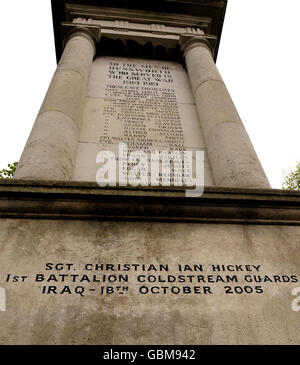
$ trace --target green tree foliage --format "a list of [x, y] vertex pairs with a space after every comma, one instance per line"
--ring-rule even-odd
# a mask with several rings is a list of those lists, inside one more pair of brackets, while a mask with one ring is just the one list
[[282, 185], [283, 190], [284, 189], [291, 190], [300, 190], [300, 163], [299, 161], [294, 169], [287, 173], [285, 173], [284, 181]]
[[5, 169], [0, 170], [0, 179], [8, 179], [12, 178], [15, 172], [16, 168], [18, 164], [18, 162], [15, 162], [11, 164], [8, 164], [8, 168], [3, 168]]

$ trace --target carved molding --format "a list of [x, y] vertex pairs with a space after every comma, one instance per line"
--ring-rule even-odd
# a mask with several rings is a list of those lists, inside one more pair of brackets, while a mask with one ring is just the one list
[[0, 218], [29, 219], [69, 219], [92, 220], [131, 220], [210, 223], [235, 224], [291, 225], [300, 225], [300, 192], [290, 191], [254, 189], [220, 188], [206, 188], [203, 196], [199, 198], [186, 198], [183, 188], [140, 188], [100, 188], [96, 183], [83, 183], [54, 181], [2, 180], [0, 184]]
[[192, 48], [200, 45], [203, 47], [208, 48], [211, 53], [213, 57], [214, 53], [214, 49], [212, 45], [209, 41], [204, 35], [200, 36], [198, 35], [182, 34], [180, 37], [179, 44], [180, 42], [181, 49], [184, 53], [188, 50]]
[[[198, 32], [203, 31], [215, 50], [214, 54], [216, 60], [222, 30], [226, 7], [226, 0], [216, 0], [212, 1], [200, 0], [177, 0], [160, 0], [147, 2], [143, 2], [138, 0], [132, 0], [132, 2], [115, 0], [51, 0], [52, 5], [53, 21], [57, 59], [59, 61], [63, 50], [62, 23], [68, 22], [71, 23], [76, 19], [80, 22], [91, 23], [91, 19], [101, 22], [101, 27], [109, 38], [116, 39], [116, 34], [112, 35], [108, 30], [109, 28], [115, 32], [121, 32], [122, 41], [126, 42], [124, 33], [137, 32], [133, 35], [138, 37], [138, 43], [142, 38], [142, 32], [146, 33], [145, 37], [152, 35], [153, 39], [158, 42], [159, 36], [168, 38], [177, 37], [177, 42], [180, 34], [201, 34]], [[139, 24], [145, 27], [139, 30]]]
[[62, 32], [63, 46], [64, 48], [66, 44], [69, 39], [74, 35], [79, 32], [85, 34], [88, 38], [93, 40], [94, 41], [94, 45], [98, 43], [100, 39], [101, 35], [101, 27], [98, 25], [74, 23], [62, 23]]
[[163, 46], [167, 52], [172, 49], [176, 49], [181, 43], [183, 39], [188, 39], [196, 37], [205, 37], [205, 39], [213, 53], [215, 49], [217, 40], [216, 36], [205, 35], [204, 31], [198, 27], [194, 28], [190, 27], [174, 27], [163, 24], [157, 24], [153, 23], [149, 24], [135, 23], [122, 20], [101, 20], [80, 17], [73, 19], [73, 23], [63, 23], [69, 26], [73, 24], [79, 27], [91, 27], [92, 30], [94, 26], [101, 27], [101, 35], [112, 40], [121, 40], [126, 47], [126, 41], [134, 41], [143, 46], [150, 42], [152, 43], [153, 47]]
[[66, 4], [66, 13], [67, 19], [70, 23], [76, 18], [92, 19], [106, 21], [113, 21], [117, 18], [121, 21], [126, 21], [134, 23], [147, 24], [161, 24], [168, 26], [184, 28], [189, 27], [194, 28], [198, 27], [207, 34], [210, 34], [212, 18], [180, 14], [170, 14], [155, 12], [147, 12], [139, 10], [116, 8], [97, 7], [93, 6], [70, 4]]
[[187, 27], [171, 26], [166, 24], [158, 23], [141, 23], [135, 22], [125, 21], [121, 19], [113, 20], [108, 20], [91, 18], [77, 17], [72, 20], [72, 23], [79, 24], [96, 25], [100, 25], [103, 30], [108, 29], [128, 31], [141, 32], [147, 32], [169, 35], [179, 35], [183, 33], [198, 35], [202, 35], [205, 34], [204, 30], [198, 25], [193, 27], [189, 26]]

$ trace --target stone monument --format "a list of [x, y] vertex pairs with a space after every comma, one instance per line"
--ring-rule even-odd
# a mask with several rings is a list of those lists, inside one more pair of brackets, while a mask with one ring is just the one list
[[[137, 1], [52, 0], [53, 19], [58, 65], [21, 157], [14, 180], [0, 182], [0, 284], [2, 288], [0, 320], [2, 344], [298, 344], [300, 339], [300, 229], [300, 193], [272, 190], [233, 102], [215, 64], [225, 15], [226, 0], [161, 0], [144, 3]], [[188, 197], [186, 186], [175, 184], [177, 175], [182, 176], [174, 161], [169, 163], [169, 174], [160, 173], [156, 184], [138, 184], [142, 181], [150, 182], [152, 170], [144, 167], [163, 151], [168, 155], [175, 151], [179, 157], [189, 151], [195, 165], [195, 152], [203, 152], [203, 170], [204, 194]], [[100, 185], [97, 177], [105, 159], [99, 156], [100, 151], [116, 156], [110, 167], [123, 163], [114, 184]], [[132, 151], [143, 151], [145, 159], [134, 184], [128, 184], [126, 174], [135, 162], [129, 155]], [[120, 148], [127, 148], [121, 159]]]

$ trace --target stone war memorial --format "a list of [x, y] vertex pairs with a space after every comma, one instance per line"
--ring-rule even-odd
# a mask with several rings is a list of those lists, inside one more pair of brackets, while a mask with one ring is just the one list
[[52, 0], [54, 33], [58, 65], [23, 151], [14, 178], [0, 182], [0, 343], [27, 345], [115, 345], [221, 345], [300, 344], [300, 196], [298, 192], [272, 189], [228, 91], [216, 67], [216, 63], [227, 1], [177, 0], [140, 1], [104, 0]]

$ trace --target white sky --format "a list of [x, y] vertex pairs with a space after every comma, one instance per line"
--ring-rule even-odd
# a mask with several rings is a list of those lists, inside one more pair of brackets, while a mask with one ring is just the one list
[[[228, 88], [273, 188], [280, 188], [283, 178], [282, 171], [294, 166], [300, 159], [299, 133], [300, 129], [300, 31], [299, 22], [300, 0], [229, 0], [218, 58], [217, 65]], [[14, 161], [18, 161], [56, 67], [50, 0], [17, 0], [1, 2], [0, 8], [3, 15], [0, 24], [1, 53], [0, 64], [1, 121], [0, 126], [0, 169]]]

